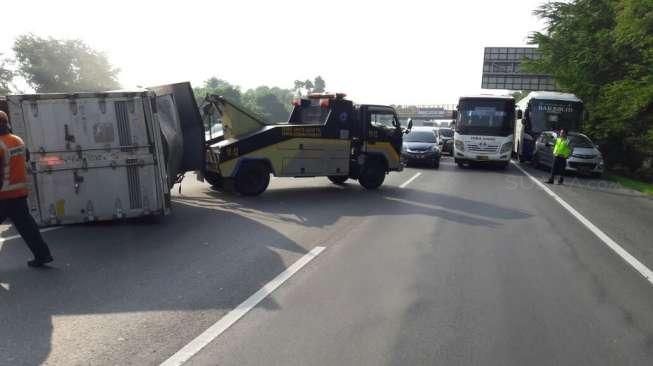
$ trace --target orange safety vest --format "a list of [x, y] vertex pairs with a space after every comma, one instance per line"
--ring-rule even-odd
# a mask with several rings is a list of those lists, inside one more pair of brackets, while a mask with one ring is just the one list
[[2, 177], [3, 183], [0, 189], [0, 200], [24, 197], [28, 195], [27, 184], [26, 155], [26, 149], [23, 140], [18, 136], [11, 134], [0, 135], [0, 160], [3, 168]]

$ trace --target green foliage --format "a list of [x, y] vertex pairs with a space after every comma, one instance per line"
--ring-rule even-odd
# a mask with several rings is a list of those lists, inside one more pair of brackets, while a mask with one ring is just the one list
[[300, 97], [313, 93], [320, 93], [324, 92], [326, 88], [326, 84], [324, 80], [321, 76], [317, 76], [314, 81], [308, 80], [303, 81], [297, 80], [294, 81], [294, 93]]
[[242, 104], [242, 94], [240, 88], [214, 76], [206, 80], [203, 86], [194, 88], [194, 93], [199, 106], [201, 105], [207, 95], [212, 94], [219, 95], [225, 97], [231, 101]]
[[326, 86], [326, 84], [324, 80], [321, 76], [317, 76], [314, 81], [313, 83], [314, 89], [313, 87], [313, 91], [317, 93], [321, 93], [325, 92]]
[[59, 40], [52, 38], [41, 38], [31, 34], [18, 36], [13, 48], [18, 66], [18, 73], [25, 78], [28, 84], [38, 92], [70, 92], [108, 90], [120, 88], [117, 78], [118, 70], [111, 65], [104, 53], [94, 50], [80, 40]]
[[637, 170], [653, 153], [653, 0], [577, 0], [570, 2], [552, 2], [541, 6], [535, 13], [547, 22], [546, 32], [536, 32], [531, 37], [531, 43], [538, 45], [543, 58], [528, 63], [525, 67], [532, 71], [552, 74], [561, 88], [577, 95], [583, 99], [590, 116], [584, 127], [586, 132], [607, 147], [608, 163], [628, 166], [632, 172]]
[[212, 94], [220, 95], [238, 104], [242, 105], [249, 110], [272, 122], [282, 122], [287, 121], [291, 110], [293, 95], [293, 90], [272, 87], [262, 86], [242, 92], [240, 88], [216, 77], [212, 77], [204, 82], [203, 87], [194, 88], [194, 93], [199, 106], [201, 105], [207, 95]]
[[614, 174], [606, 175], [606, 178], [612, 181], [619, 183], [623, 187], [639, 191], [653, 197], [653, 184], [642, 181], [630, 179], [629, 178]]
[[244, 94], [243, 99], [244, 105], [249, 109], [257, 113], [267, 120], [273, 122], [283, 122], [288, 121], [293, 93], [289, 90], [281, 89], [276, 87], [270, 88], [266, 86], [261, 86], [254, 89], [250, 89]]
[[2, 54], [0, 54], [0, 95], [4, 95], [10, 93], [10, 86], [14, 76], [14, 74], [11, 70], [6, 67], [9, 62], [7, 59], [2, 57]]
[[527, 91], [516, 91], [510, 94], [515, 100], [515, 102], [519, 102], [522, 99], [527, 96], [529, 92]]

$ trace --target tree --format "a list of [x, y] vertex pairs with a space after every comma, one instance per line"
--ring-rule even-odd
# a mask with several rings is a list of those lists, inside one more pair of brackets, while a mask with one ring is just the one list
[[304, 81], [296, 80], [294, 82], [294, 91], [297, 96], [301, 97], [303, 96], [302, 91], [304, 88], [305, 83]]
[[312, 81], [307, 79], [307, 80], [304, 81], [304, 88], [306, 92], [306, 94], [310, 94], [313, 93], [314, 89], [314, 85], [313, 85]]
[[514, 101], [518, 102], [529, 94], [529, 92], [527, 91], [515, 91], [511, 93], [511, 96], [516, 100]]
[[325, 82], [321, 76], [318, 76], [312, 81], [308, 79], [303, 81], [299, 80], [294, 80], [294, 86], [293, 90], [297, 96], [301, 97], [308, 94], [313, 93], [321, 93], [325, 91], [326, 86]]
[[571, 2], [554, 2], [543, 5], [535, 13], [546, 21], [547, 25], [545, 32], [536, 32], [531, 37], [531, 42], [538, 45], [543, 58], [528, 63], [526, 67], [532, 71], [552, 74], [563, 89], [581, 97], [590, 115], [584, 126], [585, 131], [597, 139], [602, 140], [607, 148], [608, 163], [626, 165], [632, 171], [639, 169], [643, 161], [653, 156], [653, 39], [653, 3], [649, 0], [576, 0]]
[[321, 93], [325, 92], [326, 88], [326, 86], [325, 82], [321, 76], [317, 76], [314, 80], [313, 85], [314, 86], [313, 91], [317, 93]]
[[240, 88], [231, 84], [226, 81], [213, 76], [205, 81], [203, 86], [198, 88], [194, 88], [194, 93], [199, 106], [203, 102], [206, 95], [213, 94], [222, 96], [233, 102], [240, 103], [242, 102], [242, 94]]
[[0, 95], [4, 95], [10, 93], [10, 86], [14, 76], [14, 74], [11, 70], [7, 68], [7, 64], [10, 63], [8, 59], [2, 57], [2, 54], [0, 54]]
[[292, 91], [278, 88], [270, 88], [266, 86], [261, 86], [254, 89], [250, 89], [244, 94], [243, 99], [245, 107], [260, 115], [265, 119], [272, 122], [284, 122], [288, 120], [291, 102], [287, 100], [289, 96], [292, 98]]
[[118, 89], [120, 85], [117, 79], [119, 69], [113, 67], [109, 62], [105, 54], [91, 48], [80, 40], [59, 40], [52, 38], [41, 38], [31, 34], [17, 37], [13, 49], [15, 53], [18, 66], [18, 73], [25, 78], [28, 84], [38, 92], [67, 92], [92, 91]]

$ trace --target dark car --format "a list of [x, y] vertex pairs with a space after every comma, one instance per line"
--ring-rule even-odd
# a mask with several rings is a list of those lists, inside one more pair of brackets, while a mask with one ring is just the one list
[[425, 163], [435, 168], [439, 168], [440, 158], [440, 148], [438, 135], [436, 131], [433, 127], [413, 127], [410, 132], [403, 136], [402, 159], [408, 164], [421, 163]]
[[453, 129], [445, 127], [441, 127], [437, 129], [441, 153], [444, 154], [444, 153], [453, 154], [453, 141], [454, 133]]

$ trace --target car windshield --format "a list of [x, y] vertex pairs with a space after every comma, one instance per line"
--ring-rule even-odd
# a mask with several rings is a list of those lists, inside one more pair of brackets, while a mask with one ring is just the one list
[[591, 148], [594, 146], [592, 142], [586, 137], [581, 135], [570, 135], [569, 137], [569, 141], [570, 145], [574, 147], [585, 148]]
[[440, 135], [444, 137], [453, 137], [454, 135], [454, 134], [453, 130], [449, 129], [440, 129], [439, 132]]
[[533, 132], [539, 132], [547, 130], [554, 130], [563, 129], [571, 131], [577, 131], [581, 122], [582, 110], [582, 103], [574, 102], [551, 101], [536, 100], [532, 102], [531, 111], [531, 128]]
[[432, 143], [436, 143], [436, 138], [434, 133], [430, 131], [416, 131], [414, 130], [404, 136], [404, 142], [413, 142]]

